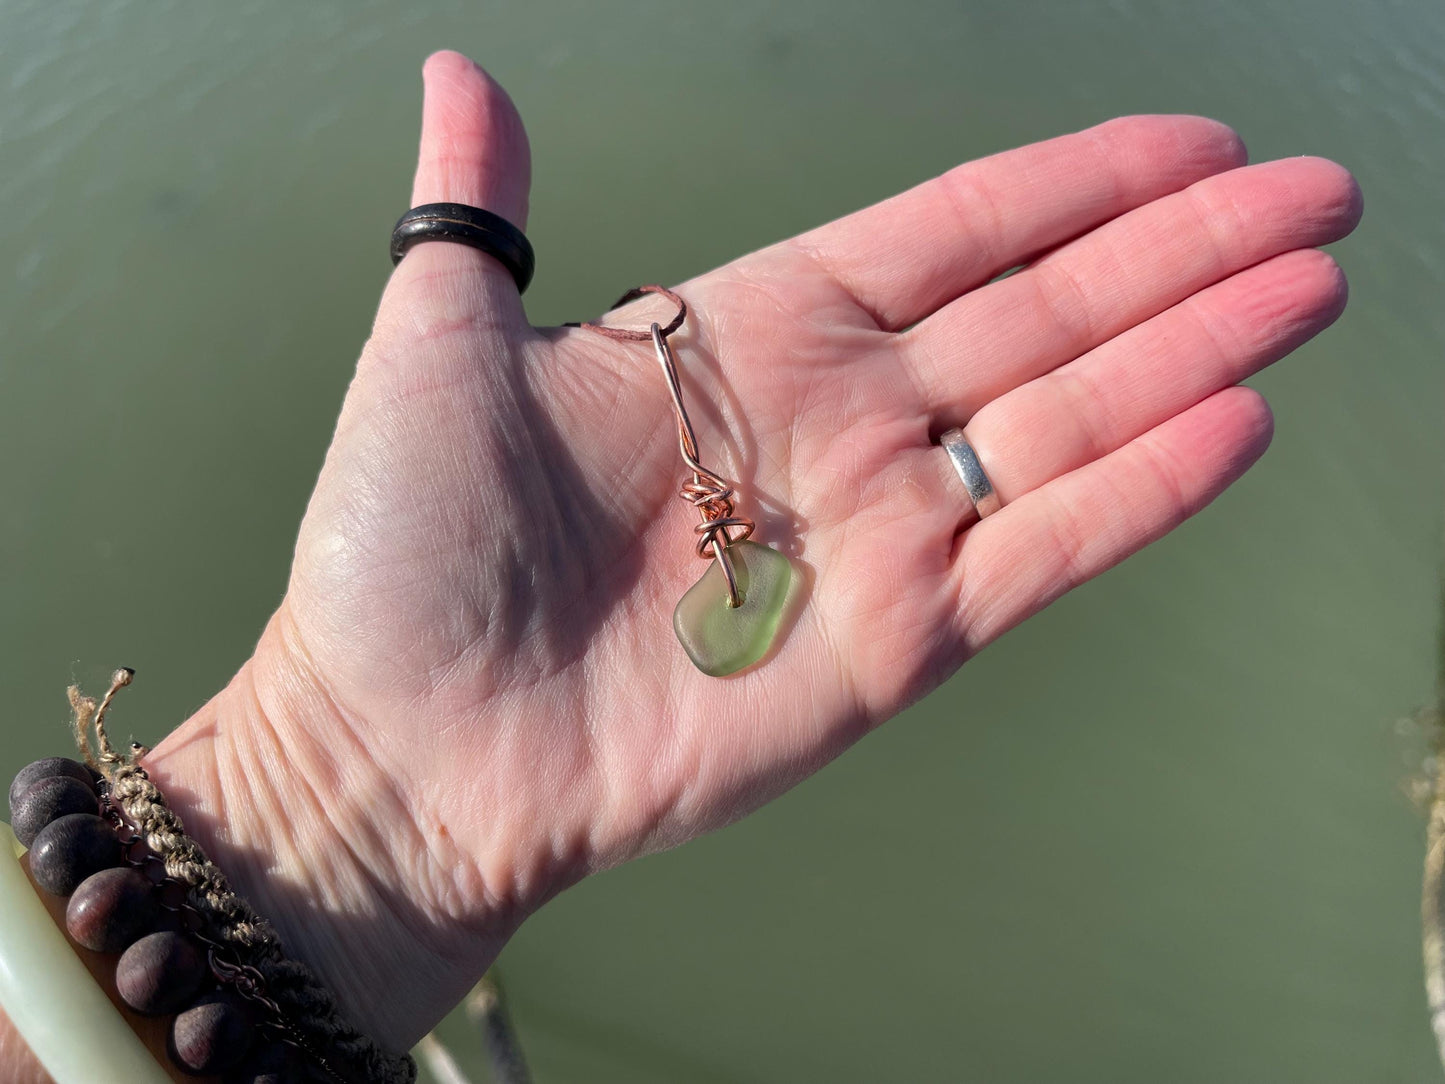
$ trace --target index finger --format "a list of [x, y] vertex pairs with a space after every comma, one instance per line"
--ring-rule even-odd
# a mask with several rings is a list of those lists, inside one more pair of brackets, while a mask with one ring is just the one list
[[1232, 129], [1214, 120], [1193, 116], [1145, 115], [1121, 118], [1075, 133], [966, 163], [894, 197], [794, 238], [782, 247], [817, 264], [887, 331], [906, 327], [992, 277], [1129, 210], [1245, 162], [1245, 147]]

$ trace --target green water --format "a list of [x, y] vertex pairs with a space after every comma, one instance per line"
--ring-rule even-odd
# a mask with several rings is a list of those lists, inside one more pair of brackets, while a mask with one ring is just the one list
[[521, 931], [501, 962], [539, 1082], [1201, 1081], [1439, 1081], [1422, 1005], [1417, 926], [1422, 820], [1406, 794], [1421, 742], [1401, 721], [1432, 696], [1441, 512], [1441, 285], [1445, 251], [1445, 7], [1434, 0], [1000, 3], [851, 2], [407, 3], [0, 0], [0, 534], [5, 770], [64, 744], [65, 684], [99, 685], [118, 662], [140, 670], [124, 721], [151, 741], [211, 695], [244, 657], [282, 589], [297, 524], [388, 266], [385, 235], [409, 194], [422, 56], [442, 45], [469, 51], [509, 87], [532, 131], [537, 279], [527, 301], [536, 323], [589, 316], [634, 282], [677, 280], [978, 155], [1131, 111], [1202, 111], [1236, 124], [1256, 157], [1324, 153], [1355, 169], [1368, 198], [1364, 227], [1337, 251], [1354, 291], [1341, 325], [1257, 382], [1278, 414], [1274, 449], [1211, 513], [1003, 639], [937, 694], [775, 805], [731, 830], [598, 878], [561, 897]]

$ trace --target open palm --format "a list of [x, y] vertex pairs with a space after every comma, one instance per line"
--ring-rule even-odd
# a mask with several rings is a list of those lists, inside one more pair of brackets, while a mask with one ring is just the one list
[[[739, 483], [740, 509], [758, 521], [757, 538], [792, 555], [808, 586], [797, 621], [765, 664], [726, 680], [699, 674], [673, 638], [671, 608], [707, 565], [692, 555], [694, 512], [675, 496], [683, 475], [667, 393], [650, 346], [614, 342], [587, 330], [530, 327], [509, 274], [489, 257], [458, 244], [419, 244], [392, 276], [304, 523], [287, 596], [250, 666], [275, 744], [265, 770], [324, 772], [328, 817], [344, 824], [383, 803], [406, 819], [376, 846], [370, 877], [403, 880], [425, 914], [479, 922], [482, 908], [521, 915], [586, 873], [692, 836], [746, 813], [821, 765], [1023, 618], [1172, 529], [1242, 474], [1268, 444], [1271, 416], [1258, 394], [1235, 385], [1328, 325], [1345, 303], [1341, 273], [1316, 247], [1345, 235], [1359, 218], [1358, 192], [1344, 169], [1316, 158], [1245, 167], [1242, 145], [1224, 125], [1194, 117], [1135, 117], [962, 166], [898, 197], [677, 286], [692, 314], [674, 340], [706, 461]], [[462, 56], [440, 53], [429, 62], [421, 157], [413, 200], [478, 204], [524, 225], [529, 162], [521, 123], [502, 91]], [[948, 426], [964, 425], [1006, 504], [980, 523], [936, 438]], [[606, 322], [641, 329], [671, 310], [650, 298], [609, 314]]]

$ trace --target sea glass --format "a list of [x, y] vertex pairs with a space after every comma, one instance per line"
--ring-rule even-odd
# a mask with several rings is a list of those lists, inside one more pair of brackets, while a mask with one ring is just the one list
[[741, 600], [737, 607], [729, 607], [726, 577], [714, 560], [704, 575], [683, 596], [674, 611], [674, 627], [679, 640], [696, 667], [710, 676], [725, 676], [755, 664], [767, 654], [783, 626], [796, 594], [798, 578], [789, 558], [768, 546], [741, 540], [726, 549], [733, 567]]

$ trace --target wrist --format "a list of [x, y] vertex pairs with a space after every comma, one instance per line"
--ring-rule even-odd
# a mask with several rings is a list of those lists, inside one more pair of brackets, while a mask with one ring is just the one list
[[513, 909], [487, 905], [486, 894], [458, 892], [469, 867], [443, 828], [428, 832], [418, 799], [316, 676], [293, 635], [284, 603], [264, 633], [255, 653], [230, 684], [145, 757], [144, 765], [186, 827], [243, 897], [275, 926], [289, 955], [309, 965], [334, 994], [346, 1018], [386, 1048], [403, 1052], [432, 1027], [480, 977], [521, 919]]

